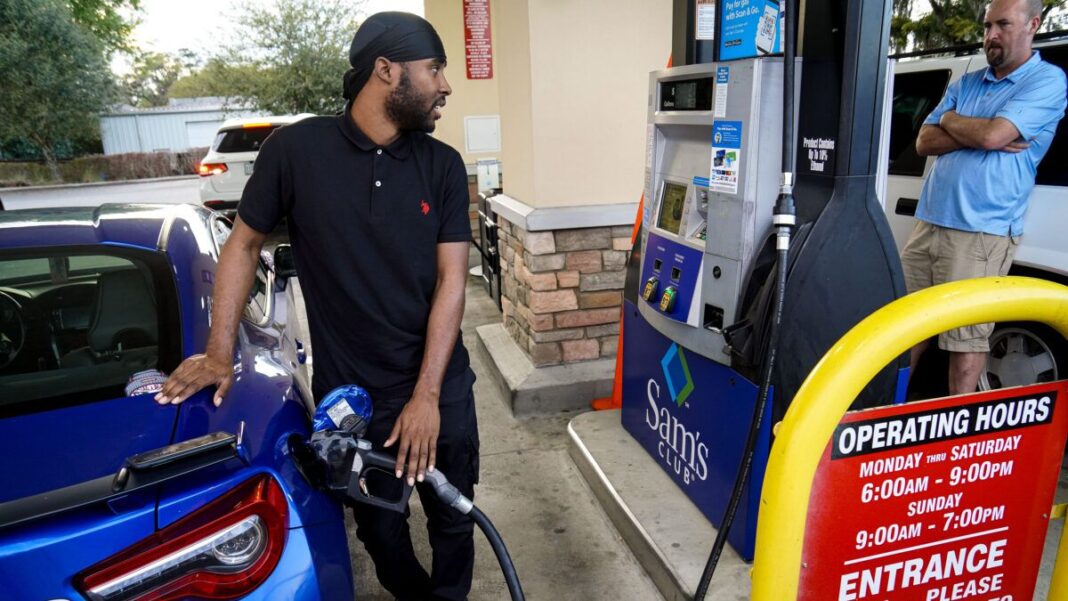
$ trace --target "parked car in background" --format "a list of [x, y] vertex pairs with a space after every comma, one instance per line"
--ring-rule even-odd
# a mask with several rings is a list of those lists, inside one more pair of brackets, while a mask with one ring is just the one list
[[230, 216], [236, 213], [236, 208], [245, 185], [253, 171], [255, 160], [261, 145], [275, 129], [311, 116], [311, 114], [301, 114], [293, 116], [279, 116], [233, 119], [225, 121], [219, 130], [208, 152], [198, 166], [198, 173], [201, 177], [200, 188], [200, 197], [203, 204], [211, 209], [221, 211]]
[[[916, 153], [915, 142], [922, 123], [940, 101], [947, 87], [966, 73], [987, 68], [985, 56], [980, 52], [972, 55], [898, 60], [894, 63], [893, 100], [890, 119], [889, 164], [885, 210], [899, 250], [904, 246], [916, 221], [914, 217], [924, 179], [935, 161], [934, 157], [922, 157]], [[1068, 116], [1060, 122], [1050, 148], [1038, 168], [1035, 188], [1031, 195], [1024, 225], [1024, 234], [1009, 275], [1030, 276], [1068, 285], [1068, 239], [1063, 232], [1068, 206]], [[998, 323], [992, 336], [987, 368], [980, 381], [981, 388], [987, 389], [1051, 381], [1068, 377], [1068, 342], [1055, 331], [1040, 323]], [[1068, 71], [1068, 40], [1039, 41], [1035, 45], [1044, 60]]]
[[303, 347], [286, 322], [294, 314], [286, 244], [260, 262], [234, 352], [235, 382], [220, 408], [213, 405], [211, 387], [176, 405], [158, 405], [153, 398], [164, 377], [186, 357], [205, 348], [219, 250], [230, 232], [230, 223], [219, 214], [194, 205], [107, 205], [97, 208], [64, 208], [0, 212], [0, 445], [0, 579], [3, 599], [249, 599], [352, 600], [354, 588], [341, 507], [308, 483], [293, 460], [290, 440], [308, 436], [313, 402], [303, 368]]

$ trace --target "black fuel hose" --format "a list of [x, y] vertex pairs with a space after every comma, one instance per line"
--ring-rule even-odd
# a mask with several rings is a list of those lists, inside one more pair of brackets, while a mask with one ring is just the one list
[[468, 514], [484, 533], [496, 555], [506, 582], [512, 600], [517, 601], [525, 599], [514, 565], [506, 548], [499, 534], [489, 519], [476, 506], [472, 506], [470, 513]]
[[776, 228], [776, 276], [774, 302], [767, 341], [767, 355], [761, 371], [761, 384], [742, 456], [729, 502], [694, 596], [694, 601], [703, 601], [725, 545], [752, 468], [752, 463], [760, 427], [765, 415], [777, 351], [786, 291], [788, 259], [791, 231], [796, 221], [796, 212], [792, 192], [795, 166], [794, 115], [794, 97], [795, 27], [794, 2], [783, 0], [782, 9], [785, 13], [784, 31], [782, 177], [773, 223]]
[[442, 502], [449, 505], [461, 513], [470, 516], [483, 532], [494, 551], [497, 558], [513, 601], [523, 601], [525, 598], [513, 563], [500, 535], [488, 517], [475, 506], [472, 501], [462, 494], [455, 486], [450, 483], [440, 471], [434, 470], [425, 474], [425, 480], [431, 487]]

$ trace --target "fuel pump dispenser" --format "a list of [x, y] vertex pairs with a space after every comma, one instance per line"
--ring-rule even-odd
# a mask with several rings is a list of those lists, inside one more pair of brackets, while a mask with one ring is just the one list
[[[727, 540], [746, 561], [753, 557], [759, 496], [772, 438], [772, 423], [781, 417], [798, 386], [824, 351], [862, 317], [904, 293], [900, 266], [876, 196], [880, 117], [885, 94], [888, 6], [881, 0], [849, 0], [833, 7], [807, 3], [801, 40], [816, 38], [796, 60], [790, 46], [784, 56], [765, 56], [767, 50], [792, 43], [793, 7], [773, 1], [777, 27], [765, 2], [741, 0], [719, 3], [715, 52], [693, 39], [694, 19], [679, 18], [693, 2], [676, 1], [675, 51], [687, 59], [716, 59], [654, 72], [650, 76], [642, 230], [631, 257], [623, 307], [622, 424], [712, 522], [719, 527], [733, 496], [738, 515]], [[901, 398], [904, 362], [887, 367], [857, 400], [858, 407], [889, 403]], [[788, 59], [802, 85], [784, 94], [784, 64]], [[784, 118], [784, 103], [800, 106], [799, 117]], [[797, 206], [795, 241], [790, 245], [794, 200]], [[756, 413], [760, 399], [768, 401], [768, 418]], [[859, 41], [866, 35], [875, 51], [871, 57]], [[785, 194], [789, 216], [775, 207]], [[745, 457], [752, 465], [750, 478], [740, 468]], [[781, 316], [781, 338], [771, 325]], [[792, 30], [782, 45], [783, 26]], [[735, 21], [751, 15], [749, 24]]]

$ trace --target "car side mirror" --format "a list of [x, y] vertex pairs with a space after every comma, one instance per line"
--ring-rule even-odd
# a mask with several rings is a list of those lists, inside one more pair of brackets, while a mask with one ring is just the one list
[[273, 257], [273, 264], [276, 279], [282, 280], [297, 276], [297, 274], [293, 252], [290, 244], [280, 244], [275, 249]]

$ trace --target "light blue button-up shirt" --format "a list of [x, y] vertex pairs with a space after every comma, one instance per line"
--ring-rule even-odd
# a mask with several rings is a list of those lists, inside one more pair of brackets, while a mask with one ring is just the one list
[[1023, 233], [1022, 224], [1029, 196], [1034, 186], [1037, 166], [1047, 151], [1066, 108], [1066, 75], [1061, 69], [1041, 60], [1039, 53], [1035, 51], [1029, 60], [1007, 76], [998, 81], [992, 68], [969, 73], [949, 86], [941, 102], [927, 118], [925, 124], [937, 125], [945, 112], [953, 110], [962, 116], [982, 118], [1002, 117], [1012, 122], [1023, 138], [1030, 141], [1030, 148], [1019, 153], [964, 148], [937, 157], [932, 170], [924, 184], [916, 214], [918, 219], [941, 226], [966, 231], [1017, 236]]

